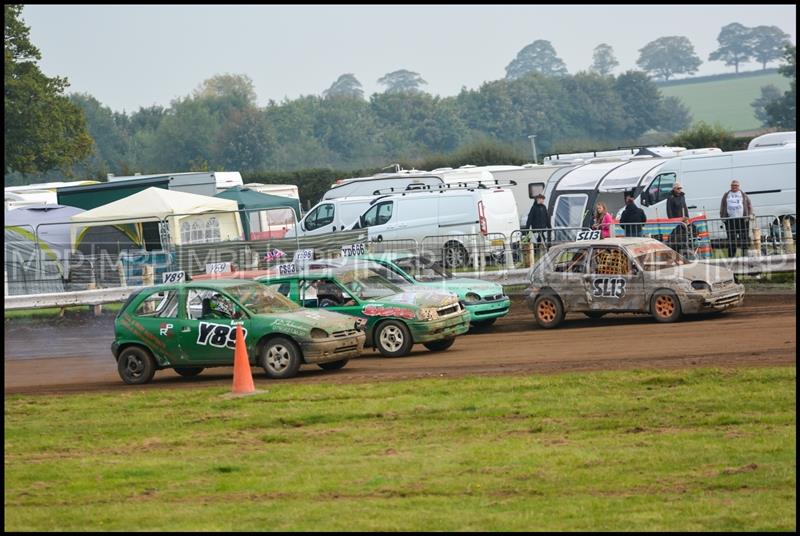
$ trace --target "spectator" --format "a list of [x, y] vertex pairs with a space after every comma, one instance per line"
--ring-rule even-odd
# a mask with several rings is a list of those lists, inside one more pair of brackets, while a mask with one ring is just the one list
[[544, 202], [545, 197], [542, 193], [535, 195], [535, 201], [529, 212], [526, 223], [526, 229], [535, 229], [534, 238], [536, 242], [544, 243], [546, 248], [549, 243], [551, 238], [550, 233], [551, 226], [549, 214]]
[[679, 182], [675, 182], [672, 190], [668, 196], [666, 204], [668, 218], [681, 218], [684, 222], [688, 221], [689, 214], [682, 186]]
[[596, 209], [594, 223], [591, 229], [599, 229], [601, 232], [601, 238], [610, 238], [611, 234], [611, 226], [613, 223], [613, 218], [610, 213], [608, 213], [606, 205], [602, 202], [598, 202], [596, 205]]
[[691, 249], [689, 244], [690, 240], [688, 230], [689, 213], [682, 186], [676, 180], [666, 202], [668, 218], [681, 218], [682, 223], [677, 224], [675, 228], [670, 234], [668, 245], [677, 251], [683, 254], [688, 254]]
[[625, 201], [626, 205], [620, 217], [620, 224], [623, 224], [626, 237], [641, 237], [642, 226], [646, 221], [646, 215], [643, 209], [637, 206], [634, 201], [633, 192], [626, 192], [625, 197]]
[[744, 256], [749, 240], [749, 230], [748, 219], [753, 213], [752, 205], [749, 196], [740, 190], [740, 185], [739, 181], [734, 179], [731, 183], [730, 190], [724, 194], [721, 201], [720, 214], [724, 222], [728, 239], [728, 253], [729, 257], [735, 256], [737, 245], [741, 250]]

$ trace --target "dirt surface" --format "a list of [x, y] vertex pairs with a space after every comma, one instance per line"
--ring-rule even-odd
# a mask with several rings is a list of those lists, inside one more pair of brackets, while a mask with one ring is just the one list
[[[514, 297], [510, 315], [497, 321], [494, 326], [462, 336], [446, 352], [434, 353], [417, 344], [409, 357], [389, 359], [368, 350], [363, 357], [352, 360], [341, 370], [327, 373], [315, 366], [304, 366], [297, 377], [283, 382], [304, 383], [347, 383], [474, 375], [530, 374], [625, 369], [796, 365], [796, 297], [792, 295], [759, 295], [747, 295], [744, 306], [719, 315], [689, 316], [674, 324], [661, 324], [644, 315], [610, 315], [593, 321], [580, 314], [570, 314], [560, 327], [548, 331], [538, 327], [520, 297]], [[209, 368], [196, 378], [184, 378], [169, 370], [158, 371], [152, 383], [142, 386], [127, 386], [119, 379], [110, 347], [113, 337], [113, 317], [49, 324], [5, 321], [5, 393], [59, 393], [213, 386], [231, 386], [232, 368]], [[261, 369], [253, 368], [257, 388], [267, 389], [271, 383]]]

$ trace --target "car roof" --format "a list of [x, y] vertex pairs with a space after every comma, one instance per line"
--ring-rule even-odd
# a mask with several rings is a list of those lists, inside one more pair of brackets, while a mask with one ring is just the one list
[[162, 288], [176, 288], [180, 287], [187, 288], [212, 288], [217, 287], [222, 289], [246, 284], [253, 281], [248, 279], [216, 278], [212, 279], [207, 279], [199, 281], [192, 281], [184, 283], [178, 283], [157, 285], [151, 288], [157, 289]]

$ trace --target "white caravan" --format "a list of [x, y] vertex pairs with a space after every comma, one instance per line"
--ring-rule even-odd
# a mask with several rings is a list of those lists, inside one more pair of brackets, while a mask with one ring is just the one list
[[[434, 254], [440, 252], [446, 266], [457, 267], [466, 265], [471, 259], [476, 260], [475, 251], [502, 254], [504, 244], [512, 238], [512, 233], [518, 229], [518, 211], [511, 191], [503, 188], [471, 187], [455, 187], [387, 195], [373, 198], [370, 208], [363, 213], [353, 225], [353, 229], [367, 229], [367, 240], [375, 241], [415, 239], [423, 248], [432, 248]], [[435, 237], [424, 242], [424, 237]]]
[[780, 147], [686, 156], [666, 161], [655, 176], [647, 183], [638, 200], [649, 218], [666, 217], [666, 199], [676, 181], [681, 183], [691, 217], [704, 212], [709, 219], [718, 218], [722, 196], [729, 190], [731, 181], [735, 179], [739, 181], [741, 189], [750, 197], [755, 215], [781, 217], [796, 214], [796, 145], [791, 144]]
[[303, 236], [315, 236], [344, 230], [352, 225], [363, 211], [370, 207], [370, 203], [374, 200], [376, 196], [364, 196], [348, 197], [323, 200], [309, 210], [296, 226], [287, 232], [286, 237]]

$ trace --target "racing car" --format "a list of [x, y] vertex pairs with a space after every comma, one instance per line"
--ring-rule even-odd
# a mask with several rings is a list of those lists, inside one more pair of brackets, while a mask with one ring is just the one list
[[591, 318], [598, 318], [608, 313], [650, 313], [658, 322], [674, 322], [684, 314], [725, 310], [740, 305], [744, 298], [744, 286], [735, 282], [733, 273], [726, 268], [702, 262], [691, 262], [663, 243], [650, 238], [608, 238], [564, 243], [552, 247], [544, 257], [531, 269], [526, 301], [538, 325], [544, 328], [553, 328], [561, 323], [567, 312], [582, 312]]

